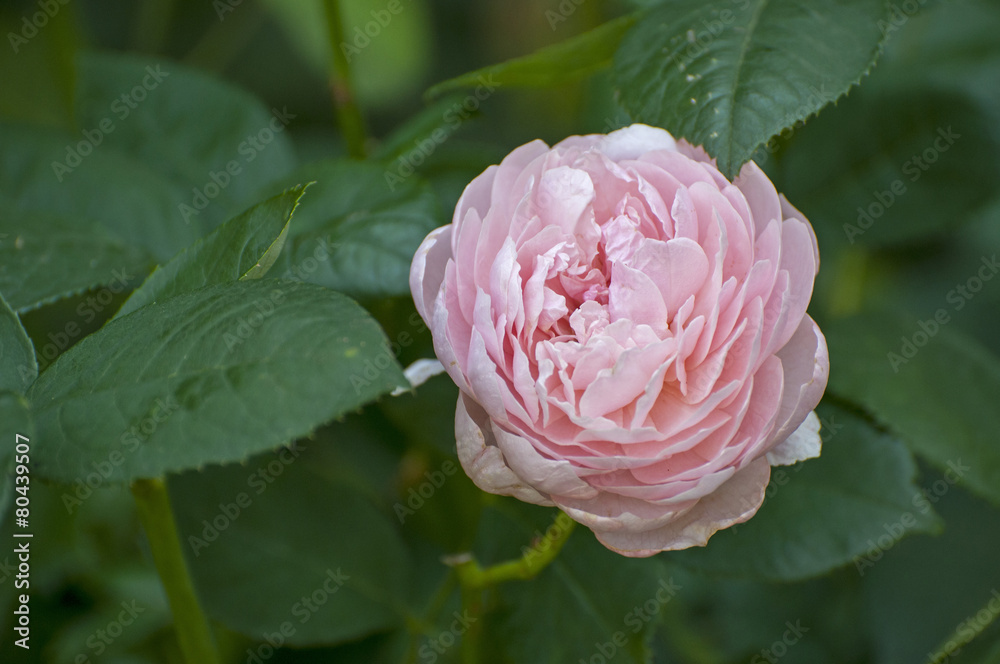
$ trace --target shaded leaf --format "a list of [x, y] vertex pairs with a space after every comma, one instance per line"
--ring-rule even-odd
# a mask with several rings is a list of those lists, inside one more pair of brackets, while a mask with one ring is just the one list
[[534, 53], [473, 71], [437, 84], [425, 92], [425, 97], [432, 98], [453, 90], [482, 87], [490, 95], [495, 87], [545, 87], [562, 84], [572, 78], [587, 75], [611, 65], [613, 56], [623, 36], [636, 20], [636, 16], [630, 15], [613, 20], [587, 32], [562, 42], [541, 49]]
[[1000, 176], [1000, 144], [991, 137], [993, 121], [978, 110], [967, 97], [949, 92], [893, 88], [881, 71], [873, 75], [867, 85], [799, 131], [775, 166], [784, 192], [800, 209], [808, 210], [823, 244], [857, 244], [884, 246], [944, 236], [973, 219], [976, 211], [996, 196], [995, 184]]
[[[509, 662], [588, 662], [603, 655], [615, 663], [645, 663], [649, 657], [648, 643], [651, 631], [663, 611], [672, 610], [671, 603], [683, 601], [683, 588], [658, 560], [629, 559], [605, 549], [586, 528], [578, 527], [555, 560], [538, 577], [529, 581], [504, 583], [496, 589], [498, 606], [487, 616], [488, 646], [506, 653]], [[559, 511], [534, 508], [504, 498], [493, 507], [483, 511], [478, 549], [485, 564], [521, 556], [519, 546], [526, 547], [552, 529], [560, 528]]]
[[[1000, 411], [995, 407], [1000, 390], [1000, 360], [973, 340], [940, 323], [932, 316], [920, 321], [898, 314], [881, 311], [833, 321], [823, 326], [829, 345], [832, 368], [829, 390], [846, 399], [862, 406], [894, 432], [916, 452], [943, 470], [950, 470], [972, 490], [1000, 505], [1000, 450], [995, 437], [1000, 428]], [[942, 307], [940, 320], [951, 320], [949, 310]]]
[[2, 226], [12, 232], [0, 241], [0, 289], [6, 296], [12, 308], [23, 312], [99, 286], [113, 286], [116, 293], [123, 291], [149, 267], [153, 260], [144, 249], [128, 245], [119, 237], [100, 224], [74, 221], [60, 215], [42, 212], [14, 213], [0, 209], [0, 216], [5, 219], [16, 218], [15, 228], [6, 223]]
[[178, 63], [132, 55], [87, 53], [79, 56], [76, 113], [80, 129], [100, 130], [102, 123], [110, 123], [112, 131], [101, 131], [104, 143], [153, 168], [172, 185], [172, 207], [177, 225], [192, 226], [198, 237], [254, 202], [257, 191], [266, 183], [291, 171], [295, 158], [285, 130], [298, 116], [293, 109], [275, 107], [270, 109], [246, 91]]
[[409, 562], [402, 542], [386, 516], [372, 505], [364, 495], [343, 482], [317, 475], [312, 469], [318, 454], [309, 440], [277, 453], [256, 457], [243, 466], [214, 467], [206, 473], [189, 473], [173, 479], [170, 487], [185, 548], [196, 584], [210, 614], [229, 626], [262, 641], [284, 629], [287, 643], [299, 646], [334, 644], [404, 625], [407, 611], [402, 596], [408, 584]]
[[[27, 231], [33, 222], [27, 215], [34, 213], [60, 217], [67, 224], [100, 224], [128, 247], [142, 250], [159, 260], [165, 260], [195, 240], [201, 233], [183, 223], [173, 201], [174, 193], [169, 183], [149, 166], [156, 160], [139, 161], [103, 143], [96, 146], [82, 135], [21, 125], [0, 123], [0, 143], [5, 147], [0, 153], [0, 226], [7, 234]], [[80, 146], [91, 145], [89, 152]]]

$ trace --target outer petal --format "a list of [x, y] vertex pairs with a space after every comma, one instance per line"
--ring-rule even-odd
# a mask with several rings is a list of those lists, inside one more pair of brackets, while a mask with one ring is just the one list
[[611, 532], [595, 531], [597, 538], [607, 547], [627, 557], [647, 557], [663, 551], [684, 549], [694, 546], [704, 546], [715, 532], [745, 521], [754, 515], [763, 502], [770, 475], [770, 467], [764, 459], [758, 459], [739, 471], [712, 493], [698, 501], [690, 510], [660, 528], [643, 532], [630, 532], [622, 530]]
[[776, 429], [771, 441], [772, 446], [784, 440], [801, 425], [808, 415], [818, 404], [825, 390], [829, 375], [829, 358], [825, 338], [814, 321], [807, 315], [789, 341], [777, 354], [782, 363], [785, 380], [783, 399], [776, 420]]
[[431, 309], [444, 280], [447, 262], [452, 257], [451, 240], [453, 225], [446, 225], [432, 231], [423, 241], [416, 251], [410, 270], [410, 287], [417, 310], [426, 323], [430, 324], [433, 317]]
[[509, 432], [494, 424], [492, 429], [498, 448], [502, 451], [505, 462], [516, 476], [521, 477], [535, 489], [540, 492], [586, 499], [597, 495], [598, 491], [579, 478], [571, 463], [561, 460], [555, 460], [543, 457], [531, 442], [523, 437]]
[[606, 156], [614, 161], [619, 161], [635, 159], [650, 151], [659, 150], [677, 151], [677, 146], [675, 140], [668, 132], [662, 129], [641, 124], [634, 124], [609, 133], [599, 144], [599, 148]]
[[814, 411], [809, 413], [801, 425], [787, 438], [772, 449], [765, 457], [771, 466], [790, 465], [811, 458], [815, 458], [820, 456], [822, 444], [820, 433], [821, 423]]
[[456, 416], [456, 440], [459, 459], [466, 473], [478, 487], [490, 493], [513, 496], [523, 501], [546, 506], [552, 506], [553, 502], [520, 479], [505, 462], [502, 452], [495, 444], [488, 416], [476, 403], [464, 395], [460, 395], [457, 403]]

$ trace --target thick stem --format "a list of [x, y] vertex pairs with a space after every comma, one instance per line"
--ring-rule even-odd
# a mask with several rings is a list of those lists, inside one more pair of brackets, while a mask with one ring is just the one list
[[462, 640], [462, 664], [478, 664], [479, 660], [484, 596], [484, 592], [492, 586], [505, 581], [530, 579], [538, 575], [556, 558], [577, 524], [564, 513], [560, 512], [553, 525], [549, 527], [543, 537], [525, 549], [521, 558], [482, 568], [471, 554], [463, 554], [452, 557], [446, 561], [453, 567], [461, 586], [462, 607], [470, 619], [470, 624]]
[[345, 35], [342, 12], [339, 0], [324, 0], [324, 7], [327, 21], [331, 60], [330, 73], [330, 87], [336, 119], [347, 146], [348, 153], [351, 157], [363, 159], [366, 155], [366, 146], [367, 140], [363, 117], [356, 101], [351, 71], [345, 50], [341, 48]]
[[463, 609], [472, 620], [465, 633], [462, 637], [461, 646], [461, 664], [479, 664], [480, 659], [479, 655], [481, 648], [482, 622], [484, 593], [483, 588], [475, 588], [462, 585], [461, 596]]
[[207, 619], [199, 603], [184, 557], [166, 486], [162, 479], [140, 479], [133, 483], [131, 489], [137, 505], [139, 517], [147, 536], [156, 568], [166, 592], [182, 652], [187, 664], [220, 664]]
[[482, 568], [474, 558], [468, 556], [456, 559], [454, 566], [460, 582], [463, 587], [482, 589], [504, 581], [531, 579], [542, 571], [556, 558], [575, 527], [575, 522], [564, 513], [560, 513], [552, 527], [547, 530], [545, 536], [524, 551], [523, 555], [517, 559]]

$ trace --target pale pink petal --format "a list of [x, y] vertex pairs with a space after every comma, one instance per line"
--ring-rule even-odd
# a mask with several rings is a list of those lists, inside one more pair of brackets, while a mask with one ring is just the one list
[[621, 530], [611, 531], [594, 530], [597, 538], [607, 547], [627, 557], [648, 557], [662, 551], [678, 550], [695, 546], [704, 546], [712, 535], [718, 531], [746, 521], [756, 513], [763, 501], [770, 476], [770, 466], [761, 458], [747, 466], [681, 516], [654, 530], [635, 532]]
[[432, 318], [430, 307], [436, 299], [444, 279], [446, 267], [451, 255], [451, 243], [452, 225], [447, 225], [434, 230], [424, 240], [415, 253], [410, 272], [410, 287], [417, 310], [425, 322], [430, 322]]
[[771, 449], [765, 456], [770, 466], [791, 465], [807, 459], [819, 457], [821, 452], [822, 442], [820, 434], [821, 422], [813, 410], [796, 430], [784, 440]]
[[[552, 501], [519, 478], [506, 464], [502, 454], [492, 437], [492, 429], [489, 425], [489, 417], [472, 401], [460, 394], [456, 410], [456, 435], [457, 453], [464, 470], [477, 486], [490, 493], [513, 496], [523, 501], [541, 505], [553, 505]], [[470, 410], [475, 414], [475, 418], [470, 414]], [[492, 438], [487, 440], [487, 432]]]
[[806, 315], [793, 337], [777, 354], [783, 366], [785, 387], [782, 404], [776, 419], [778, 426], [771, 442], [778, 443], [799, 427], [806, 417], [818, 404], [826, 388], [829, 375], [829, 357], [825, 338], [814, 321]]

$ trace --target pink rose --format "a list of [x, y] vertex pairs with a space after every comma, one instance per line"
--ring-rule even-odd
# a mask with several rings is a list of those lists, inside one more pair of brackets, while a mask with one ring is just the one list
[[418, 250], [411, 267], [411, 288], [417, 308], [432, 330], [436, 354], [461, 391], [456, 414], [457, 451], [465, 471], [482, 490], [560, 509], [587, 527], [610, 549], [634, 557], [704, 544], [714, 532], [749, 519], [762, 503], [772, 465], [788, 464], [820, 454], [819, 422], [813, 412], [828, 382], [828, 357], [824, 336], [806, 313], [819, 260], [816, 238], [806, 218], [779, 195], [763, 172], [751, 161], [731, 184], [704, 152], [654, 127], [636, 124], [607, 135], [572, 136], [550, 148], [539, 140], [522, 146], [469, 183], [456, 207], [453, 222], [430, 233]]

